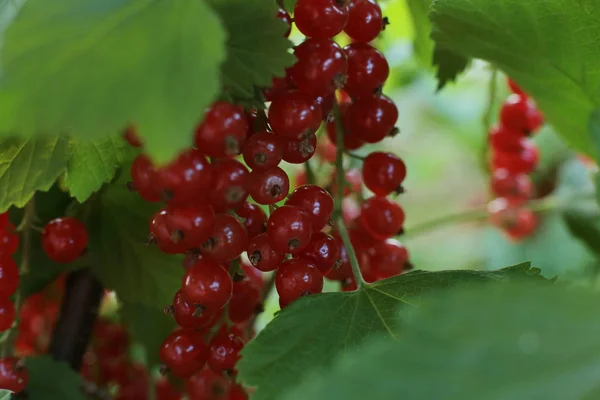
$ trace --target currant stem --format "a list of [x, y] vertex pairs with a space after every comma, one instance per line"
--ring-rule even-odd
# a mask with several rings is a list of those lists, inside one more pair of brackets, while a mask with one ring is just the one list
[[307, 183], [312, 185], [316, 183], [316, 176], [314, 170], [311, 165], [309, 160], [304, 163], [307, 181]]
[[336, 223], [339, 234], [343, 244], [347, 252], [356, 284], [358, 289], [362, 288], [367, 284], [362, 275], [357, 257], [349, 237], [348, 232], [343, 219], [343, 208], [344, 188], [346, 184], [346, 180], [344, 166], [344, 155], [345, 151], [344, 144], [344, 128], [341, 121], [341, 115], [337, 101], [334, 101], [334, 105], [333, 109], [336, 128], [336, 182], [337, 190], [334, 201], [334, 208], [333, 219]]

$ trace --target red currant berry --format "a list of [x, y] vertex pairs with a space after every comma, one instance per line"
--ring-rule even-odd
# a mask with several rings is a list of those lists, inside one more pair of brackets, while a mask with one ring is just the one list
[[301, 139], [284, 139], [285, 142], [283, 146], [283, 160], [292, 164], [301, 164], [311, 159], [315, 152], [316, 151], [317, 141], [316, 135], [313, 133]]
[[9, 224], [3, 228], [0, 228], [0, 256], [12, 256], [18, 249], [20, 241], [18, 234], [15, 233], [15, 228], [10, 224]]
[[170, 217], [169, 213], [172, 208], [166, 208], [156, 212], [150, 220], [149, 229], [150, 233], [149, 242], [156, 244], [161, 251], [167, 254], [176, 254], [183, 253], [189, 249], [187, 241], [180, 240], [183, 239], [171, 229], [170, 222]]
[[252, 197], [257, 203], [265, 205], [274, 204], [284, 199], [289, 192], [289, 179], [287, 173], [279, 167], [274, 167], [267, 170], [254, 170], [250, 175], [251, 188], [250, 193]]
[[509, 173], [516, 174], [528, 174], [534, 171], [538, 164], [539, 158], [538, 149], [534, 143], [526, 139], [521, 139], [521, 149], [516, 152], [494, 152], [492, 160], [492, 165], [493, 169], [506, 169]]
[[204, 257], [195, 263], [192, 267], [188, 269], [184, 278], [181, 291], [184, 297], [195, 305], [199, 305], [210, 310], [217, 310], [222, 308], [226, 305], [230, 298], [232, 293], [232, 281], [227, 271], [213, 259], [209, 257]]
[[508, 152], [515, 152], [521, 150], [521, 142], [525, 136], [522, 132], [512, 130], [506, 127], [500, 125], [492, 128], [489, 133], [489, 143], [493, 151]]
[[361, 42], [365, 43], [373, 41], [380, 33], [384, 27], [384, 22], [381, 10], [379, 6], [375, 0], [353, 0], [348, 7], [348, 21], [344, 31], [354, 42]]
[[531, 179], [527, 174], [511, 174], [507, 169], [498, 169], [493, 171], [491, 183], [492, 192], [498, 197], [505, 197], [517, 201], [526, 201], [532, 197], [534, 189]]
[[177, 159], [168, 165], [157, 170], [159, 185], [161, 188], [161, 197], [171, 205], [176, 206], [183, 206], [196, 203], [201, 199], [206, 198], [210, 188], [212, 179], [211, 167], [206, 158], [199, 150], [191, 149], [179, 155]]
[[284, 253], [298, 253], [309, 244], [313, 229], [311, 223], [311, 216], [300, 208], [286, 205], [278, 208], [272, 212], [267, 223], [267, 234], [270, 242], [274, 250]]
[[313, 231], [319, 231], [325, 227], [330, 221], [334, 207], [334, 201], [330, 194], [322, 188], [316, 185], [304, 185], [294, 190], [290, 195], [285, 205], [294, 206], [304, 211], [309, 215], [311, 224]]
[[281, 142], [281, 138], [269, 132], [260, 132], [262, 133], [257, 133], [250, 137], [244, 146], [242, 152], [244, 160], [249, 167], [253, 170], [263, 170], [275, 167], [281, 162], [283, 155], [283, 146]]
[[79, 258], [86, 248], [88, 243], [88, 235], [86, 227], [76, 219], [71, 217], [64, 217], [51, 220], [45, 227], [43, 231], [41, 240], [44, 251], [50, 259], [58, 263], [70, 263]]
[[[272, 79], [272, 83], [270, 87], [264, 90], [265, 99], [268, 101], [272, 101], [279, 96], [295, 88], [295, 86], [288, 74], [283, 77], [275, 77]], [[265, 129], [261, 130], [267, 130], [265, 125]]]
[[309, 245], [301, 252], [300, 257], [304, 258], [314, 263], [321, 273], [323, 275], [327, 275], [336, 265], [336, 263], [341, 262], [340, 257], [340, 247], [337, 240], [323, 232], [315, 232], [312, 237]]
[[353, 276], [353, 274], [347, 251], [340, 239], [337, 235], [334, 239], [336, 240], [340, 250], [339, 257], [340, 262], [333, 266], [335, 267], [325, 276], [329, 279], [336, 281], [343, 281]]
[[242, 261], [242, 270], [244, 271], [246, 278], [250, 280], [255, 287], [261, 291], [263, 290], [264, 282], [262, 275], [262, 272], [250, 265]]
[[232, 260], [239, 256], [242, 252], [246, 250], [248, 243], [248, 236], [245, 228], [236, 218], [228, 214], [221, 214], [216, 216], [213, 231], [210, 237], [202, 246], [201, 250], [203, 254], [209, 255], [219, 262], [227, 262]]
[[17, 265], [12, 258], [5, 256], [0, 256], [0, 298], [8, 298], [14, 294], [18, 287], [19, 279], [19, 271]]
[[363, 164], [363, 180], [366, 187], [378, 196], [386, 196], [395, 191], [400, 194], [402, 190], [401, 185], [406, 176], [406, 167], [403, 161], [398, 157], [392, 153], [378, 152], [373, 152], [366, 157]]
[[296, 47], [294, 53], [298, 61], [290, 70], [289, 74], [296, 87], [303, 92], [313, 97], [331, 95], [335, 90], [343, 87], [346, 81], [348, 66], [348, 61], [345, 53], [332, 39], [307, 39], [303, 43]]
[[248, 257], [252, 265], [257, 269], [264, 272], [274, 271], [284, 259], [286, 253], [277, 251], [272, 248], [271, 243], [267, 234], [261, 234], [253, 238], [250, 242], [247, 251]]
[[[355, 150], [363, 146], [365, 142], [360, 139], [351, 131], [347, 129], [344, 124], [343, 140], [344, 148], [347, 150]], [[332, 142], [334, 146], [337, 144], [337, 125], [335, 121], [327, 123], [326, 130], [328, 139]], [[342, 119], [345, 114], [343, 110], [341, 110]]]
[[[344, 196], [348, 196], [354, 193], [360, 193], [362, 189], [363, 180], [362, 179], [362, 172], [356, 168], [352, 168], [345, 171], [345, 178], [348, 185], [344, 185]], [[336, 179], [337, 171], [333, 169], [331, 176], [331, 180], [333, 183], [331, 188], [331, 192], [335, 197], [337, 194], [337, 184]]]
[[223, 157], [234, 156], [240, 153], [242, 147], [247, 135], [248, 129], [248, 123], [244, 111], [241, 107], [222, 101], [214, 103], [206, 112], [203, 121], [196, 130], [195, 137], [195, 145], [201, 152], [210, 157]]
[[130, 338], [127, 329], [122, 325], [103, 319], [99, 319], [94, 326], [94, 344], [97, 349], [100, 356], [113, 358], [122, 356], [128, 349], [130, 345]]
[[351, 135], [355, 135], [359, 139], [369, 143], [376, 143], [393, 133], [398, 117], [398, 111], [394, 103], [388, 97], [381, 95], [357, 98], [354, 103], [350, 105], [347, 111], [344, 115], [344, 125]]
[[9, 216], [8, 212], [4, 212], [6, 213], [0, 213], [0, 229], [2, 229], [6, 228], [9, 224]]
[[19, 393], [23, 391], [27, 385], [28, 381], [28, 372], [22, 364], [21, 360], [15, 357], [6, 357], [0, 359], [0, 388], [9, 390], [15, 393]]
[[512, 93], [523, 96], [526, 96], [526, 93], [517, 85], [515, 81], [514, 81], [510, 78], [508, 78], [507, 81], [508, 86]]
[[348, 12], [344, 1], [336, 0], [298, 0], [294, 9], [294, 20], [299, 31], [308, 37], [317, 38], [330, 38], [335, 36], [343, 30], [348, 20]]
[[178, 325], [183, 328], [187, 329], [191, 329], [202, 332], [213, 326], [217, 321], [221, 314], [220, 310], [209, 310], [200, 305], [195, 305], [186, 299], [180, 290], [175, 295], [173, 302], [173, 315]]
[[375, 246], [383, 241], [383, 239], [373, 236], [364, 226], [361, 218], [356, 219], [358, 220], [352, 222], [352, 226], [349, 230], [350, 239], [355, 249], [363, 250], [367, 250], [370, 248]]
[[405, 246], [395, 239], [388, 239], [384, 242], [372, 247], [368, 250], [368, 263], [370, 268], [376, 276], [376, 280], [386, 279], [401, 274], [404, 270], [405, 266], [409, 258], [408, 252]]
[[247, 322], [252, 316], [261, 311], [261, 294], [255, 283], [251, 279], [246, 277], [241, 281], [233, 283], [233, 294], [228, 307], [229, 320], [237, 324], [241, 324]]
[[11, 300], [7, 298], [2, 298], [0, 301], [0, 332], [6, 331], [11, 328], [15, 319], [16, 313], [15, 307]]
[[196, 372], [186, 380], [186, 391], [190, 399], [191, 400], [212, 400], [227, 399], [231, 384], [230, 380], [226, 378], [223, 374], [218, 374], [214, 372], [209, 367]]
[[276, 272], [275, 285], [280, 298], [280, 304], [282, 308], [299, 298], [303, 296], [307, 296], [313, 294], [321, 293], [323, 288], [323, 277], [316, 266], [310, 261], [303, 258], [294, 258], [286, 261], [280, 265]]
[[258, 205], [249, 202], [245, 202], [241, 207], [236, 210], [236, 214], [240, 217], [244, 219], [244, 226], [246, 229], [249, 239], [266, 232], [266, 226], [267, 218], [266, 214]]
[[123, 137], [127, 143], [131, 146], [135, 148], [140, 148], [143, 144], [134, 126], [130, 126], [128, 127], [127, 127], [123, 135]]
[[205, 364], [209, 354], [209, 350], [201, 335], [193, 331], [181, 330], [177, 330], [169, 335], [162, 344], [160, 351], [160, 360], [176, 375], [182, 378], [187, 378], [202, 368]]
[[229, 395], [228, 400], [249, 400], [249, 397], [247, 393], [243, 388], [243, 387], [237, 384], [231, 388]]
[[534, 213], [530, 210], [525, 208], [521, 208], [512, 201], [506, 198], [497, 198], [488, 204], [488, 210], [490, 214], [490, 221], [505, 232], [505, 233], [511, 240], [518, 241], [533, 235], [537, 227], [537, 219]]
[[335, 92], [327, 96], [319, 96], [315, 98], [314, 102], [316, 106], [320, 108], [324, 120], [326, 120], [330, 117], [333, 107], [335, 99]]
[[216, 212], [222, 212], [240, 207], [246, 200], [249, 194], [250, 174], [245, 166], [241, 163], [232, 159], [225, 159], [217, 161], [213, 165], [213, 178], [209, 193], [210, 202]]
[[530, 114], [535, 108], [535, 104], [527, 96], [514, 94], [509, 96], [509, 97], [502, 106], [500, 112], [500, 121], [503, 126], [515, 131], [528, 134], [533, 130], [530, 121]]
[[322, 114], [320, 108], [316, 106], [310, 97], [299, 91], [295, 90], [290, 90], [275, 97], [272, 102], [269, 109], [269, 122], [275, 134], [291, 139], [300, 139], [307, 135], [315, 132], [319, 127], [322, 121]]
[[119, 382], [119, 388], [115, 400], [148, 400], [148, 390], [150, 379], [148, 373], [144, 367], [135, 363], [134, 365], [129, 365], [126, 374], [125, 379]]
[[164, 377], [157, 379], [155, 384], [156, 398], [162, 400], [181, 400], [183, 395], [182, 395], [181, 391], [176, 388], [169, 380]]
[[240, 352], [245, 344], [244, 340], [240, 337], [232, 333], [230, 333], [223, 327], [212, 340], [210, 344], [210, 352], [207, 363], [212, 370], [217, 373], [228, 373], [230, 374], [234, 372], [236, 364], [240, 358]]
[[211, 206], [203, 202], [199, 202], [198, 204], [192, 207], [188, 207], [170, 208], [167, 213], [169, 217], [167, 221], [172, 241], [176, 243], [182, 242], [188, 249], [201, 246], [210, 236], [214, 227], [215, 217], [215, 213]]
[[149, 202], [158, 202], [161, 198], [160, 188], [157, 181], [157, 173], [148, 157], [142, 154], [137, 156], [133, 163], [132, 163], [130, 171], [134, 187], [140, 196], [145, 200]]
[[348, 58], [348, 77], [344, 89], [350, 95], [355, 98], [363, 96], [371, 96], [381, 89], [389, 75], [389, 66], [383, 54], [368, 44], [360, 43], [353, 43], [344, 48]]
[[370, 234], [376, 238], [386, 239], [395, 235], [399, 234], [404, 224], [405, 216], [403, 209], [397, 204], [386, 198], [380, 197], [371, 197], [362, 204], [361, 211], [361, 223]]
[[276, 17], [282, 21], [287, 25], [287, 29], [284, 34], [284, 37], [288, 38], [291, 32], [292, 20], [292, 19], [290, 15], [285, 9], [281, 8], [279, 8], [278, 13], [277, 11]]

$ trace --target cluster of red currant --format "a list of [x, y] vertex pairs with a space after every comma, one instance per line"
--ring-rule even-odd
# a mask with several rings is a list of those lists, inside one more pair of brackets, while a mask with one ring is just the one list
[[529, 175], [534, 171], [538, 163], [538, 149], [528, 137], [539, 129], [543, 122], [543, 118], [532, 99], [509, 78], [508, 83], [512, 93], [503, 104], [500, 111], [500, 121], [498, 125], [492, 128], [489, 134], [489, 141], [492, 153], [491, 162], [492, 173], [491, 190], [497, 198], [488, 204], [492, 222], [504, 231], [511, 240], [520, 240], [533, 234], [537, 226], [537, 219], [533, 211], [526, 207], [527, 201], [531, 199], [534, 193], [534, 186]]

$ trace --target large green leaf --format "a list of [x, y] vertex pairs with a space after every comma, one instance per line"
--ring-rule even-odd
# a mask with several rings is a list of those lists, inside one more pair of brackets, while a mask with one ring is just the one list
[[434, 0], [431, 16], [433, 24], [433, 37], [441, 49], [457, 52], [469, 57], [486, 59], [498, 66], [534, 97], [545, 116], [570, 143], [581, 151], [590, 153], [592, 149], [587, 127], [590, 113], [600, 105], [600, 9], [596, 0], [479, 0]]
[[225, 26], [229, 33], [229, 39], [227, 43], [228, 56], [222, 68], [222, 82], [226, 97], [235, 100], [251, 100], [256, 98], [256, 87], [267, 87], [271, 85], [273, 76], [284, 76], [286, 68], [291, 66], [295, 61], [295, 57], [289, 53], [292, 43], [283, 36], [287, 28], [285, 24], [275, 17], [278, 7], [274, 1], [220, 0], [210, 0], [215, 10], [221, 17]]
[[[93, 212], [88, 225], [90, 233], [89, 253], [88, 258], [93, 272], [107, 288], [115, 290], [120, 299], [125, 302], [154, 307], [161, 309], [172, 302], [173, 296], [180, 286], [184, 271], [182, 267], [180, 258], [162, 253], [154, 246], [145, 244], [148, 234], [148, 225], [152, 215], [156, 210], [156, 206], [146, 202], [135, 193], [130, 192], [121, 181], [108, 187], [93, 206]], [[123, 175], [123, 182], [129, 176]]]
[[402, 313], [420, 304], [424, 294], [466, 282], [482, 282], [502, 280], [506, 277], [536, 275], [538, 271], [530, 268], [528, 263], [495, 272], [458, 271], [430, 272], [417, 271], [375, 283], [353, 293], [331, 293], [303, 298], [281, 312], [243, 351], [243, 357], [238, 365], [239, 377], [244, 383], [257, 388], [253, 398], [257, 400], [279, 399], [283, 392], [303, 378], [308, 371], [329, 366], [336, 356], [345, 351], [359, 349], [366, 338], [372, 336], [397, 338], [402, 317]]
[[29, 376], [26, 392], [29, 400], [86, 400], [86, 398], [81, 390], [82, 380], [80, 375], [76, 372], [70, 369], [66, 363], [58, 362], [54, 360], [49, 356], [40, 356], [26, 359], [26, 366]]
[[12, 204], [22, 208], [32, 197], [37, 190], [47, 191], [63, 171], [70, 156], [70, 144], [68, 140], [56, 136], [52, 137], [27, 140], [21, 139], [0, 139], [0, 189], [0, 212], [5, 212]]
[[600, 399], [600, 342], [596, 333], [600, 330], [600, 316], [594, 306], [600, 302], [599, 294], [566, 289], [561, 286], [510, 284], [501, 284], [490, 287], [485, 286], [469, 290], [453, 290], [438, 297], [414, 312], [411, 318], [406, 321], [401, 339], [397, 342], [379, 340], [364, 347], [360, 353], [349, 354], [338, 362], [330, 373], [322, 371], [293, 391], [285, 400], [322, 400], [335, 398], [354, 400], [370, 398], [380, 400], [415, 399], [441, 400], [446, 399], [482, 400], [526, 399], [530, 400], [563, 399]]
[[417, 59], [423, 67], [429, 67], [431, 66], [434, 47], [434, 42], [430, 39], [431, 29], [431, 24], [428, 18], [428, 14], [431, 0], [407, 0], [407, 5], [411, 15], [413, 23], [414, 38], [413, 43], [414, 52]]
[[71, 195], [81, 202], [85, 201], [95, 192], [99, 190], [104, 184], [113, 178], [117, 169], [133, 152], [131, 147], [119, 136], [102, 139], [98, 139], [91, 141], [78, 142], [74, 147], [72, 156], [68, 164], [65, 177], [65, 184], [69, 188]]
[[13, 393], [9, 391], [4, 389], [0, 389], [0, 400], [10, 400], [11, 398], [11, 393]]
[[193, 131], [205, 108], [217, 97], [219, 89], [219, 67], [225, 56], [225, 36], [219, 19], [204, 1], [164, 0], [58, 0], [50, 2], [43, 0], [28, 0], [7, 30], [2, 55], [2, 77], [0, 89], [0, 132], [27, 136], [45, 134], [67, 134], [86, 139], [100, 138], [114, 135], [133, 122], [145, 140], [146, 149], [157, 161], [165, 162], [191, 143]]

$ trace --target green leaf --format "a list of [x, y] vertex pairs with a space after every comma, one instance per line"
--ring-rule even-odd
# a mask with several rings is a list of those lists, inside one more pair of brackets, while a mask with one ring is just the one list
[[275, 17], [278, 7], [273, 1], [221, 0], [211, 0], [212, 5], [221, 18], [229, 34], [229, 39], [227, 43], [228, 56], [222, 67], [222, 82], [225, 94], [230, 100], [251, 100], [257, 98], [256, 87], [270, 87], [274, 76], [280, 77], [285, 75], [285, 69], [295, 63], [295, 57], [289, 51], [293, 44], [283, 36], [287, 28], [286, 24]]
[[151, 366], [159, 364], [159, 353], [160, 347], [163, 341], [176, 326], [174, 320], [163, 313], [161, 308], [153, 306], [149, 307], [132, 303], [124, 302], [121, 307], [120, 312], [123, 320], [128, 327], [131, 334], [135, 342], [139, 343], [145, 349], [147, 364]]
[[118, 167], [128, 159], [133, 153], [132, 148], [119, 136], [108, 138], [79, 142], [74, 145], [73, 154], [68, 164], [65, 179], [65, 184], [69, 188], [71, 195], [81, 202], [87, 200], [90, 196], [113, 178]]
[[600, 10], [596, 0], [479, 0], [435, 0], [430, 15], [433, 25], [433, 37], [441, 49], [456, 52], [472, 58], [480, 58], [491, 62], [508, 74], [527, 92], [533, 96], [547, 119], [571, 145], [588, 154], [593, 150], [588, 129], [588, 121], [592, 111], [600, 107], [600, 54], [597, 50], [600, 45]]
[[431, 31], [431, 24], [428, 17], [429, 8], [431, 4], [431, 0], [407, 0], [407, 4], [412, 18], [414, 35], [413, 46], [415, 56], [422, 66], [429, 68], [432, 64], [432, 59], [434, 52], [434, 42], [430, 39]]
[[586, 210], [570, 210], [565, 212], [564, 217], [567, 225], [572, 234], [583, 242], [587, 246], [589, 250], [594, 252], [598, 256], [600, 256], [600, 248], [598, 245], [600, 242], [600, 215], [596, 212], [590, 212]]
[[179, 151], [191, 144], [193, 131], [205, 108], [217, 97], [219, 89], [219, 67], [225, 56], [225, 36], [219, 19], [204, 1], [116, 0], [60, 0], [49, 2], [42, 0], [28, 0], [15, 20], [7, 30], [2, 54], [3, 74], [0, 89], [0, 132], [15, 133], [26, 136], [63, 133], [87, 140], [110, 137], [134, 122], [145, 143], [145, 150], [158, 162], [168, 161]]
[[443, 49], [436, 45], [433, 51], [433, 58], [432, 60], [433, 64], [437, 69], [436, 75], [438, 79], [438, 91], [442, 89], [447, 83], [455, 81], [460, 73], [464, 72], [469, 63], [469, 59], [458, 53]]
[[481, 282], [501, 280], [508, 277], [537, 276], [539, 270], [531, 269], [528, 263], [495, 272], [458, 271], [429, 272], [417, 271], [375, 283], [353, 293], [330, 293], [302, 298], [280, 313], [243, 351], [243, 357], [238, 365], [239, 377], [244, 383], [257, 388], [254, 395], [254, 400], [279, 399], [284, 390], [303, 378], [308, 371], [330, 365], [335, 356], [345, 351], [359, 349], [366, 338], [372, 336], [393, 338], [397, 339], [402, 315], [398, 315], [398, 308], [404, 312], [420, 304], [424, 294], [466, 282]]
[[594, 149], [596, 156], [596, 160], [600, 159], [600, 109], [597, 109], [592, 112], [588, 124], [589, 133], [592, 139], [593, 143], [595, 147]]
[[80, 375], [76, 372], [70, 369], [66, 363], [54, 361], [50, 356], [38, 356], [40, 357], [29, 358], [25, 361], [29, 376], [28, 384], [26, 390], [29, 400], [87, 400], [81, 391], [82, 380]]
[[39, 190], [44, 191], [48, 190], [63, 171], [70, 155], [70, 145], [68, 140], [58, 137], [43, 138], [26, 140], [11, 138], [0, 140], [0, 187], [4, 189], [0, 191], [0, 212], [4, 212], [12, 205], [22, 207], [31, 199], [35, 192]]
[[13, 392], [4, 389], [0, 389], [0, 400], [10, 400], [11, 398], [11, 393]]
[[374, 341], [357, 353], [349, 354], [338, 362], [329, 373], [316, 374], [287, 396], [285, 400], [322, 400], [336, 398], [355, 400], [369, 398], [381, 400], [424, 399], [502, 400], [507, 399], [596, 399], [600, 397], [600, 384], [597, 379], [600, 368], [600, 343], [596, 334], [600, 328], [600, 317], [593, 306], [600, 301], [598, 293], [570, 290], [561, 286], [510, 284], [485, 286], [469, 290], [453, 290], [439, 296], [418, 310], [406, 321], [401, 339], [397, 342], [379, 340]]
[[[92, 271], [106, 287], [116, 291], [119, 298], [123, 301], [162, 309], [166, 305], [171, 303], [174, 293], [179, 289], [184, 272], [180, 258], [162, 253], [154, 246], [146, 245], [149, 221], [156, 210], [156, 206], [143, 200], [135, 193], [130, 192], [121, 181], [117, 184], [110, 185], [94, 206], [88, 227], [90, 232], [89, 255]], [[129, 178], [128, 174], [122, 178]]]

